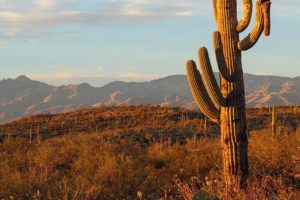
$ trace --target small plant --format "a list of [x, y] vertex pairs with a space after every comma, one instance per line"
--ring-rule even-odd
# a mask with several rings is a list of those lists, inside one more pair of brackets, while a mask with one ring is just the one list
[[276, 119], [275, 106], [273, 106], [272, 109], [271, 123], [271, 127], [272, 135], [275, 136], [276, 136], [276, 128], [275, 124], [276, 126], [275, 121]]

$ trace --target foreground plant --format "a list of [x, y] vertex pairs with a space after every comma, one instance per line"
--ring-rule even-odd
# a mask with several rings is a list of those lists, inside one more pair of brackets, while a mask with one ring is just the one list
[[218, 31], [213, 33], [213, 42], [218, 66], [220, 73], [220, 88], [218, 85], [213, 73], [207, 49], [203, 47], [199, 49], [200, 67], [205, 81], [203, 81], [194, 61], [191, 60], [187, 62], [187, 74], [189, 83], [192, 93], [201, 112], [205, 114], [209, 119], [220, 125], [223, 154], [223, 172], [224, 180], [227, 189], [236, 187], [245, 188], [248, 175], [248, 157], [247, 153], [248, 139], [246, 131], [245, 100], [244, 84], [241, 57], [241, 52], [249, 49], [253, 47], [261, 36], [263, 31], [267, 37], [270, 33], [270, 8], [271, 2], [268, 0], [258, 0], [256, 3], [256, 17], [254, 26], [252, 30], [244, 39], [240, 40], [239, 34], [247, 28], [251, 19], [253, 6], [251, 0], [243, 0], [243, 15], [240, 21], [237, 20], [237, 0], [213, 0], [214, 15]]

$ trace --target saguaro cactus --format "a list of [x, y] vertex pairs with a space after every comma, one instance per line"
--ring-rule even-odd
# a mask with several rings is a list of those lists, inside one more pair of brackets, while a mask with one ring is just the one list
[[190, 87], [195, 100], [201, 112], [205, 114], [210, 119], [220, 125], [223, 154], [223, 170], [225, 185], [229, 188], [235, 185], [242, 187], [246, 186], [246, 182], [248, 174], [248, 160], [247, 153], [248, 139], [246, 131], [245, 100], [243, 74], [241, 58], [241, 52], [250, 49], [255, 45], [264, 30], [266, 37], [270, 34], [270, 0], [258, 0], [256, 3], [256, 17], [253, 29], [244, 39], [239, 40], [239, 34], [247, 28], [250, 22], [252, 14], [252, 0], [243, 0], [243, 15], [240, 21], [237, 20], [237, 0], [213, 0], [214, 15], [218, 31], [213, 33], [213, 41], [216, 58], [220, 74], [220, 85], [219, 87], [213, 73], [207, 50], [205, 47], [199, 48], [200, 67], [203, 74], [204, 82], [196, 66], [195, 62], [191, 60], [187, 62], [187, 74]]
[[275, 136], [276, 136], [275, 122], [276, 118], [275, 111], [275, 106], [273, 106], [272, 109], [271, 124], [272, 135]]

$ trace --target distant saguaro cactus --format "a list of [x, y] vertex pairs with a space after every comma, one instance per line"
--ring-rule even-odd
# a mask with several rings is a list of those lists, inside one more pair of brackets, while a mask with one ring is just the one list
[[237, 20], [237, 0], [213, 0], [214, 15], [218, 31], [213, 33], [213, 41], [216, 58], [220, 74], [220, 85], [219, 87], [213, 73], [207, 49], [203, 47], [199, 49], [200, 67], [204, 78], [204, 82], [196, 66], [195, 62], [191, 60], [187, 62], [187, 74], [190, 87], [195, 100], [201, 112], [205, 114], [212, 121], [220, 124], [221, 135], [223, 154], [223, 168], [224, 180], [227, 188], [237, 185], [242, 188], [246, 186], [246, 182], [248, 174], [248, 158], [247, 154], [248, 138], [246, 131], [245, 100], [244, 84], [241, 57], [241, 52], [252, 48], [257, 42], [263, 31], [267, 37], [270, 33], [270, 0], [258, 0], [256, 3], [256, 17], [254, 27], [250, 33], [242, 40], [239, 39], [239, 34], [247, 28], [250, 22], [252, 14], [252, 0], [243, 0], [243, 15], [240, 21]]
[[275, 113], [275, 106], [273, 106], [272, 109], [271, 123], [272, 135], [275, 136], [276, 136], [275, 122], [276, 118]]

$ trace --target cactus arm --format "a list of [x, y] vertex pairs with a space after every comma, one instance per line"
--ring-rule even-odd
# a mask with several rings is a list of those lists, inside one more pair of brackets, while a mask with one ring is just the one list
[[220, 91], [220, 89], [215, 78], [210, 61], [209, 55], [207, 49], [204, 47], [203, 47], [199, 49], [199, 58], [201, 70], [204, 76], [204, 82], [207, 88], [207, 90], [213, 101], [217, 106], [222, 107], [220, 106], [225, 106], [225, 100]]
[[213, 6], [214, 16], [216, 23], [218, 18], [217, 7], [217, 0], [212, 0]]
[[228, 69], [224, 56], [223, 48], [221, 39], [220, 32], [217, 31], [213, 33], [213, 43], [216, 57], [217, 61], [217, 63], [220, 73], [223, 78], [229, 82], [232, 82], [233, 80], [231, 75]]
[[252, 12], [253, 7], [252, 0], [243, 0], [243, 15], [241, 19], [238, 24], [236, 29], [239, 33], [245, 30], [248, 26], [251, 20]]
[[253, 47], [256, 43], [260, 37], [263, 31], [264, 27], [264, 21], [262, 9], [261, 3], [258, 2], [256, 5], [256, 18], [254, 27], [252, 30], [243, 40], [239, 41], [238, 46], [239, 50], [241, 51], [245, 51]]
[[270, 14], [271, 2], [268, 0], [264, 2], [263, 1], [262, 5], [264, 20], [264, 32], [265, 36], [269, 36], [270, 34], [271, 22], [270, 18]]
[[187, 62], [187, 76], [190, 87], [194, 98], [201, 112], [205, 115], [212, 121], [216, 123], [218, 123], [220, 115], [220, 112], [213, 103], [210, 98], [207, 92], [203, 82], [199, 71], [197, 70], [196, 65], [194, 61], [191, 60]]

